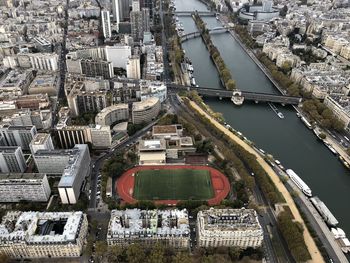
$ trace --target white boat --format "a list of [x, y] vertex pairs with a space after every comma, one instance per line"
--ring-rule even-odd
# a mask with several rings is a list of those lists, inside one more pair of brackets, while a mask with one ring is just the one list
[[301, 116], [299, 112], [296, 113], [297, 117], [299, 117], [300, 119]]
[[310, 198], [310, 200], [323, 218], [326, 223], [331, 226], [335, 226], [338, 225], [339, 222], [338, 221], [327, 207], [317, 196]]
[[327, 142], [324, 142], [326, 146], [333, 154], [337, 155], [338, 154], [336, 150]]
[[196, 86], [196, 82], [194, 77], [192, 77], [191, 81], [191, 85]]
[[311, 190], [303, 180], [291, 169], [287, 169], [286, 172], [290, 178], [294, 183], [305, 195], [310, 197], [312, 196], [312, 192]]
[[343, 166], [348, 167], [346, 168], [350, 169], [350, 166], [348, 162], [340, 155], [339, 156], [340, 161], [345, 165]]
[[345, 232], [340, 228], [331, 228], [331, 231], [336, 241], [340, 247], [343, 252], [346, 253], [350, 252], [350, 242], [346, 237]]
[[305, 117], [301, 117], [302, 123], [303, 121], [305, 125], [310, 129], [312, 128], [312, 125], [307, 121]]
[[319, 140], [323, 141], [323, 140], [320, 136], [321, 132], [318, 131], [316, 127], [315, 129], [313, 129], [314, 134], [316, 135]]
[[275, 162], [278, 166], [279, 165], [282, 163], [280, 161], [276, 159]]
[[268, 104], [270, 107], [276, 114], [279, 118], [284, 119], [284, 117], [283, 113], [281, 113], [273, 103], [268, 103]]

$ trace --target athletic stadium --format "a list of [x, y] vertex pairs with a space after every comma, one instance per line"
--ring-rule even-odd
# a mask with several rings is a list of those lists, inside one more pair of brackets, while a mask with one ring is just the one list
[[160, 166], [137, 166], [125, 172], [121, 177], [117, 179], [116, 186], [117, 193], [122, 200], [127, 203], [134, 203], [140, 200], [148, 200], [153, 201], [158, 204], [172, 205], [176, 205], [178, 201], [185, 200], [196, 200], [207, 201], [209, 205], [217, 205], [227, 196], [230, 190], [230, 185], [228, 180], [225, 175], [213, 168], [208, 166], [174, 165], [164, 165]]

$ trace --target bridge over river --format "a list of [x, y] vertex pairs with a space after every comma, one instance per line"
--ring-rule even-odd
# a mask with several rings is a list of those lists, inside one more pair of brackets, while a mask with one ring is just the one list
[[199, 15], [200, 16], [206, 17], [207, 15], [207, 17], [210, 16], [208, 17], [216, 16], [216, 13], [209, 11], [195, 11], [197, 12], [191, 11], [175, 11], [177, 12], [173, 12], [173, 14], [179, 17], [190, 16], [191, 16], [195, 13]]
[[193, 90], [197, 91], [199, 95], [211, 97], [216, 97], [220, 99], [225, 98], [230, 98], [235, 104], [235, 98], [242, 98], [242, 103], [244, 99], [245, 100], [253, 101], [257, 103], [260, 102], [264, 102], [279, 103], [283, 105], [291, 104], [293, 105], [297, 105], [303, 100], [299, 97], [280, 95], [270, 94], [258, 92], [241, 91], [239, 90], [230, 91], [221, 89], [215, 89], [204, 87], [187, 86], [171, 83], [167, 83], [167, 88], [179, 91], [182, 90], [186, 90], [188, 91]]
[[[217, 27], [210, 29], [208, 29], [209, 34], [215, 34], [229, 32], [234, 27], [226, 26], [220, 26], [222, 27]], [[187, 41], [187, 40], [199, 37], [201, 36], [200, 32], [196, 31], [194, 32], [188, 33], [181, 36], [181, 42]]]

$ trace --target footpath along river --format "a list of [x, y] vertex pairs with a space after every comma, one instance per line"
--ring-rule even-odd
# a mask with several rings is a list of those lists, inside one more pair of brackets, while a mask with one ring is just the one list
[[[227, 123], [235, 129], [240, 131], [260, 148], [271, 154], [282, 163], [284, 167], [293, 169], [308, 185], [312, 189], [313, 195], [317, 195], [328, 207], [339, 221], [339, 226], [350, 236], [350, 210], [347, 204], [350, 199], [350, 173], [332, 153], [321, 142], [316, 140], [316, 136], [301, 121], [296, 115], [295, 110], [290, 106], [276, 105], [286, 118], [281, 119], [274, 113], [268, 105], [263, 103], [257, 104], [246, 102], [240, 107], [235, 106], [229, 101], [221, 101], [217, 99], [206, 99], [205, 102], [215, 111], [222, 113]], [[238, 88], [245, 91], [254, 91], [275, 94], [280, 94], [277, 90], [255, 63], [251, 59], [229, 33], [211, 34], [213, 42], [217, 47], [231, 72]], [[191, 58], [194, 68], [194, 76], [198, 85], [217, 89], [221, 87], [217, 71], [201, 38], [186, 40], [182, 45], [187, 57]], [[198, 0], [176, 0], [176, 11], [207, 11], [206, 6]], [[182, 22], [186, 33], [198, 31], [191, 17], [179, 17], [180, 22]], [[202, 17], [209, 29], [222, 25], [215, 17]]]

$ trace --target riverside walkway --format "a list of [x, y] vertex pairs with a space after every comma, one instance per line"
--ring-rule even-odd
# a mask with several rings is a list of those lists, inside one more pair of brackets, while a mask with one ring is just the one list
[[309, 262], [318, 263], [324, 262], [324, 260], [314, 241], [303, 220], [295, 204], [293, 199], [288, 191], [278, 176], [275, 172], [270, 166], [253, 148], [234, 134], [213, 118], [196, 104], [192, 101], [190, 101], [190, 105], [201, 115], [205, 116], [208, 120], [227, 136], [238, 144], [242, 147], [247, 151], [255, 156], [258, 162], [269, 176], [272, 181], [276, 187], [281, 193], [286, 201], [287, 206], [288, 205], [295, 220], [301, 223], [304, 229], [303, 234], [306, 245], [310, 254], [312, 258]]

